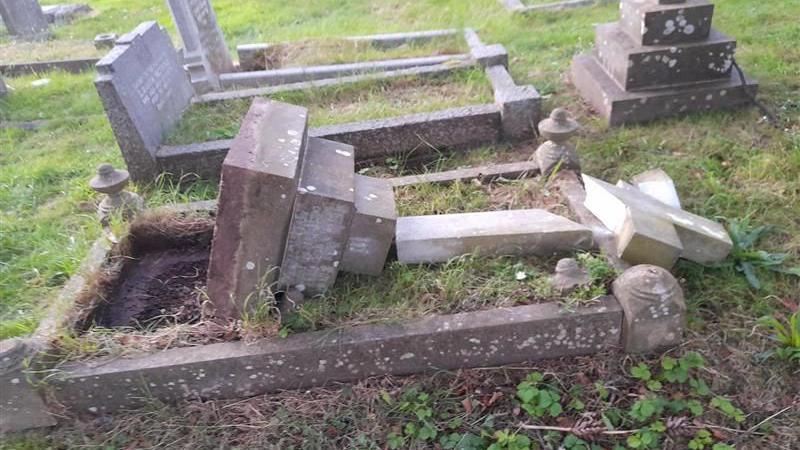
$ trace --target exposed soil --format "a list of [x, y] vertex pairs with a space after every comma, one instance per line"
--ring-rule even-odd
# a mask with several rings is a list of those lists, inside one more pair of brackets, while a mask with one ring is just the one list
[[101, 305], [95, 317], [96, 324], [107, 327], [118, 327], [123, 326], [144, 327], [162, 322], [166, 324], [181, 323], [192, 323], [200, 319], [200, 310], [202, 298], [201, 288], [205, 287], [209, 256], [209, 248], [189, 248], [178, 250], [170, 250], [148, 253], [126, 268], [122, 277], [122, 282], [107, 304]]

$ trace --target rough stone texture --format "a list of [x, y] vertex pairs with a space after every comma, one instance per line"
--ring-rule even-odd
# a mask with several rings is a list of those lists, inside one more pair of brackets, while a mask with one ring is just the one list
[[317, 138], [310, 138], [306, 149], [295, 199], [293, 213], [281, 270], [279, 285], [283, 288], [296, 289], [307, 297], [322, 294], [334, 284], [348, 240], [348, 231], [355, 211], [354, 152], [352, 146]]
[[151, 181], [157, 176], [158, 170], [155, 155], [165, 133], [172, 129], [190, 103], [193, 92], [186, 75], [178, 60], [178, 56], [167, 34], [154, 22], [144, 22], [131, 32], [118, 39], [115, 47], [97, 63], [98, 77], [94, 81], [133, 181]]
[[489, 67], [499, 65], [508, 68], [508, 51], [500, 44], [492, 44], [490, 45], [482, 45], [469, 48], [470, 50], [471, 57], [484, 67]]
[[0, 73], [4, 74], [11, 77], [23, 76], [24, 75], [59, 70], [71, 73], [80, 73], [94, 68], [100, 58], [80, 58], [74, 59], [36, 62], [13, 64], [0, 64]]
[[669, 220], [675, 227], [683, 247], [682, 257], [702, 264], [720, 262], [726, 258], [732, 247], [732, 242], [724, 226], [708, 219], [665, 204], [634, 188], [621, 188], [584, 174], [583, 179], [587, 195], [585, 205], [612, 231], [621, 230], [621, 221], [626, 215], [624, 211], [620, 214], [619, 210], [629, 208], [639, 213]]
[[56, 425], [56, 421], [47, 409], [41, 397], [33, 386], [29, 384], [25, 368], [25, 360], [30, 357], [36, 352], [37, 348], [33, 341], [18, 339], [8, 339], [0, 341], [0, 436], [6, 433], [19, 432], [27, 429], [52, 426]]
[[152, 397], [169, 403], [191, 399], [229, 398], [250, 396], [286, 389], [296, 389], [387, 374], [404, 375], [428, 371], [499, 365], [559, 357], [590, 354], [618, 346], [623, 317], [619, 304], [612, 297], [603, 297], [592, 307], [582, 307], [573, 312], [563, 312], [557, 303], [549, 303], [425, 318], [400, 325], [373, 325], [292, 335], [285, 339], [265, 340], [250, 344], [235, 342], [166, 350], [145, 357], [87, 362], [64, 367], [63, 378], [53, 381], [55, 397], [76, 413], [103, 414], [139, 406]]
[[623, 345], [626, 352], [633, 353], [646, 353], [664, 349], [680, 343], [684, 329], [686, 308], [682, 289], [675, 278], [666, 270], [660, 267], [649, 265], [639, 265], [629, 269], [616, 279], [612, 285], [613, 293], [624, 310]]
[[417, 175], [402, 176], [389, 179], [392, 186], [397, 187], [425, 183], [446, 183], [460, 180], [461, 181], [476, 179], [487, 182], [500, 178], [511, 179], [519, 179], [532, 177], [539, 174], [538, 164], [534, 161], [522, 161], [510, 163], [497, 164], [439, 172], [434, 172]]
[[208, 275], [208, 294], [218, 317], [239, 317], [245, 308], [255, 308], [253, 293], [277, 280], [277, 268], [282, 262], [303, 155], [307, 139], [307, 109], [300, 107], [256, 98], [253, 102], [223, 164], [221, 177], [217, 216]]
[[517, 86], [504, 65], [494, 65], [486, 68], [486, 72], [492, 84], [494, 92], [495, 101], [501, 111], [503, 137], [508, 140], [515, 141], [530, 139], [535, 136], [534, 126], [538, 122], [541, 110], [541, 98], [537, 90], [532, 86]]
[[592, 233], [588, 228], [564, 218], [545, 211], [532, 209], [423, 216], [399, 217], [397, 224], [396, 243], [399, 261], [405, 263], [432, 263], [445, 262], [460, 255], [476, 253], [485, 256], [508, 255], [534, 255], [549, 256], [557, 253], [592, 248]]
[[650, 264], [670, 269], [674, 266], [684, 249], [673, 223], [669, 219], [634, 210], [628, 206], [624, 220], [617, 234], [617, 254], [624, 260], [632, 265], [643, 264]]
[[631, 182], [642, 192], [666, 204], [675, 208], [681, 209], [681, 203], [674, 183], [670, 176], [661, 169], [655, 169], [646, 171], [631, 178]]
[[598, 25], [596, 33], [596, 58], [604, 68], [624, 90], [640, 90], [682, 85], [689, 83], [729, 79], [736, 47], [735, 40], [715, 30], [704, 41], [688, 43], [678, 46], [666, 44], [643, 47], [635, 45], [634, 41], [622, 31], [617, 23]]
[[467, 60], [469, 56], [458, 54], [397, 59], [316, 66], [283, 68], [268, 70], [232, 73], [227, 73], [220, 75], [220, 84], [222, 88], [231, 88], [271, 86], [340, 77], [345, 76], [395, 70], [463, 61]]
[[46, 5], [42, 7], [42, 10], [48, 23], [55, 24], [65, 24], [70, 22], [79, 16], [91, 13], [92, 8], [85, 4], [60, 4], [56, 5]]
[[558, 261], [554, 274], [550, 279], [550, 285], [562, 295], [566, 295], [574, 291], [579, 287], [589, 285], [591, 281], [588, 271], [580, 266], [575, 258], [564, 258]]
[[496, 105], [481, 105], [448, 109], [429, 113], [424, 113], [338, 125], [320, 127], [312, 130], [311, 135], [349, 144], [355, 147], [357, 161], [382, 160], [388, 156], [407, 153], [415, 151], [414, 157], [429, 151], [431, 146], [437, 149], [474, 148], [480, 145], [497, 142], [500, 138], [501, 130], [501, 115]]
[[0, 0], [0, 15], [10, 35], [14, 36], [21, 39], [33, 40], [46, 39], [49, 35], [49, 29], [47, 21], [37, 0]]
[[730, 79], [713, 83], [700, 83], [683, 87], [633, 92], [626, 92], [605, 72], [592, 55], [584, 54], [574, 57], [572, 66], [571, 79], [583, 97], [598, 113], [607, 118], [609, 125], [616, 126], [626, 124], [647, 122], [665, 117], [712, 110], [742, 107], [751, 104], [751, 96], [755, 96], [759, 86], [753, 79], [747, 79], [744, 86], [737, 72], [732, 70]]
[[349, 231], [348, 242], [342, 259], [341, 270], [352, 273], [377, 276], [382, 273], [395, 234], [397, 215], [392, 180], [374, 178], [355, 174], [355, 214], [351, 223]]
[[197, 55], [202, 57], [208, 69], [217, 74], [232, 72], [235, 68], [223, 35], [217, 22], [216, 15], [209, 0], [167, 0], [176, 26], [183, 42], [185, 53], [189, 60]]
[[708, 37], [711, 27], [714, 5], [706, 0], [688, 0], [684, 2], [674, 2], [677, 4], [666, 4], [660, 3], [656, 0], [622, 0], [620, 7], [620, 27], [639, 45], [676, 44], [702, 40]]

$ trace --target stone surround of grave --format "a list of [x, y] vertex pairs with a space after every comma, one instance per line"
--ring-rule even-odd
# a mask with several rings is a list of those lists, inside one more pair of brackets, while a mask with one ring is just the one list
[[576, 56], [572, 62], [571, 78], [583, 98], [613, 126], [650, 121], [665, 117], [712, 110], [733, 108], [751, 104], [758, 87], [756, 82], [748, 78], [742, 79], [738, 70], [733, 70], [736, 41], [711, 26], [714, 6], [707, 0], [621, 0], [621, 18], [617, 22], [597, 25], [595, 47], [591, 52]]
[[0, 15], [10, 35], [16, 38], [26, 40], [43, 40], [50, 36], [50, 32], [48, 22], [37, 0], [0, 0]]
[[[208, 179], [218, 179], [222, 163], [231, 145], [231, 140], [208, 141], [178, 146], [163, 146], [162, 140], [178, 121], [189, 104], [223, 101], [227, 99], [266, 96], [276, 93], [405, 76], [435, 76], [483, 66], [495, 95], [495, 104], [477, 105], [391, 118], [325, 126], [309, 129], [310, 136], [336, 141], [354, 146], [356, 163], [383, 161], [387, 157], [413, 151], [423, 158], [433, 146], [437, 151], [466, 149], [503, 140], [524, 140], [534, 136], [533, 125], [539, 120], [540, 96], [532, 86], [517, 86], [508, 73], [508, 57], [502, 46], [483, 44], [473, 30], [464, 30], [464, 37], [471, 50], [470, 59], [456, 65], [445, 63], [336, 78], [240, 91], [219, 92], [195, 96], [188, 76], [179, 74], [184, 71], [178, 53], [167, 36], [153, 21], [118, 39], [113, 49], [98, 64], [97, 87], [132, 179], [137, 182], [153, 181], [159, 173], [166, 172], [176, 177], [189, 174]], [[381, 37], [384, 46], [405, 39], [401, 34]], [[139, 71], [119, 70], [135, 59]], [[164, 75], [158, 78], [151, 75], [164, 70]]]

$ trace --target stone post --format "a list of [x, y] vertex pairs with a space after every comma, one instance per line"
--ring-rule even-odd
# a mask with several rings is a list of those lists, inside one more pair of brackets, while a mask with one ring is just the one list
[[627, 270], [613, 282], [612, 289], [614, 295], [621, 304], [624, 314], [622, 339], [624, 350], [629, 353], [647, 353], [671, 347], [680, 343], [685, 326], [685, 315], [686, 309], [683, 292], [676, 279], [665, 269], [652, 265], [638, 265]]
[[37, 0], [0, 0], [0, 14], [7, 29], [10, 35], [27, 40], [37, 40], [46, 39], [49, 35], [49, 26], [44, 14]]
[[548, 140], [538, 147], [534, 155], [542, 175], [549, 175], [557, 166], [559, 170], [573, 170], [580, 173], [580, 160], [574, 147], [567, 142], [580, 128], [577, 122], [569, 117], [567, 111], [562, 108], [556, 108], [551, 113], [550, 117], [539, 123], [539, 133]]

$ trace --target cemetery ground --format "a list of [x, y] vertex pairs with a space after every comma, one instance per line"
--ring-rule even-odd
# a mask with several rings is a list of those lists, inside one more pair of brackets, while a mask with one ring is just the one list
[[[800, 303], [799, 278], [759, 268], [760, 290], [752, 287], [736, 263], [754, 255], [741, 248], [729, 262], [715, 268], [682, 261], [675, 270], [687, 297], [689, 329], [683, 345], [660, 356], [629, 356], [613, 353], [493, 369], [478, 369], [405, 377], [378, 377], [359, 382], [233, 401], [190, 402], [171, 407], [154, 402], [144, 409], [101, 418], [71, 418], [57, 429], [1, 440], [0, 448], [99, 446], [111, 448], [169, 447], [174, 448], [264, 447], [287, 448], [439, 448], [586, 448], [588, 441], [609, 449], [615, 444], [636, 448], [660, 448], [664, 443], [701, 448], [798, 448], [800, 433], [800, 367], [772, 338], [775, 332], [758, 320], [765, 315], [786, 322]], [[593, 45], [593, 24], [612, 21], [619, 15], [615, 4], [525, 16], [511, 15], [494, 0], [347, 1], [291, 2], [243, 0], [213, 2], [228, 44], [294, 41], [309, 38], [472, 26], [485, 42], [500, 42], [508, 49], [512, 74], [518, 84], [533, 84], [546, 98], [544, 111], [564, 105], [584, 125], [576, 144], [586, 173], [612, 181], [660, 166], [674, 179], [686, 210], [747, 228], [774, 227], [754, 249], [787, 254], [786, 268], [800, 265], [800, 30], [796, 23], [800, 5], [795, 1], [754, 2], [746, 0], [719, 1], [714, 25], [739, 39], [738, 62], [761, 83], [760, 97], [781, 122], [776, 129], [763, 121], [757, 109], [705, 114], [610, 130], [583, 104], [566, 77], [571, 57]], [[77, 267], [100, 232], [88, 181], [100, 161], [124, 165], [88, 72], [80, 75], [53, 73], [5, 79], [15, 91], [0, 103], [2, 122], [40, 122], [37, 129], [1, 128], [0, 134], [0, 339], [25, 334], [34, 329], [44, 307]], [[469, 257], [429, 268], [391, 264], [376, 282], [355, 276], [342, 276], [324, 306], [309, 309], [269, 332], [278, 334], [417, 316], [428, 313], [481, 309], [483, 305], [526, 304], [542, 299], [553, 260]], [[283, 94], [283, 101], [306, 103], [318, 124], [392, 116], [484, 101], [490, 94], [480, 72], [468, 72], [440, 79], [386, 81], [315, 92]], [[544, 179], [479, 186], [470, 182], [439, 186], [426, 185], [396, 190], [401, 214], [424, 214], [518, 207], [532, 201], [526, 193], [559, 195]], [[123, 33], [145, 20], [157, 20], [175, 35], [164, 1], [90, 0], [97, 14], [54, 29], [57, 40], [89, 41], [100, 32]], [[368, 175], [387, 176], [523, 159], [533, 153], [535, 142], [515, 146], [498, 145], [435, 160], [420, 168], [395, 157], [381, 167], [365, 169]], [[190, 112], [170, 139], [183, 142], [231, 137], [248, 103], [235, 102]], [[201, 182], [183, 190], [166, 182], [136, 188], [153, 205], [215, 198], [216, 187]], [[80, 341], [71, 357], [78, 358], [104, 348], [96, 342]], [[588, 301], [606, 287], [601, 273], [595, 290], [560, 302]], [[339, 45], [308, 56], [314, 62], [342, 55]], [[52, 82], [35, 88], [29, 83], [44, 76]], [[6, 51], [8, 38], [0, 35], [0, 48]], [[610, 425], [617, 434], [598, 432]], [[59, 45], [46, 50], [59, 57]]]

